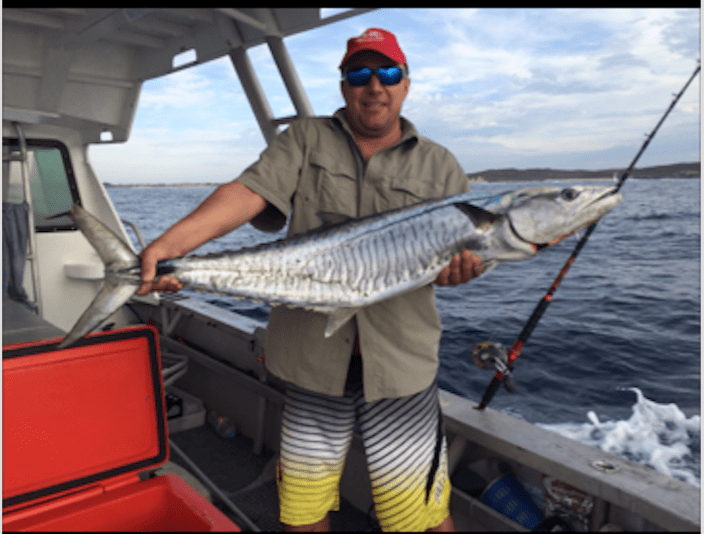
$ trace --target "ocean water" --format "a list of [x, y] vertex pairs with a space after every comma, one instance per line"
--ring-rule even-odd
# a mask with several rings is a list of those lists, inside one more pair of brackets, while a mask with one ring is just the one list
[[[666, 179], [653, 180], [629, 179], [623, 187], [624, 201], [602, 219], [555, 294], [553, 299], [514, 365], [515, 393], [499, 389], [489, 406], [577, 440], [649, 466], [699, 487], [700, 483], [700, 180]], [[578, 241], [570, 237], [527, 261], [503, 264], [485, 276], [455, 288], [436, 288], [437, 304], [444, 330], [440, 350], [439, 385], [478, 403], [493, 374], [474, 367], [470, 354], [477, 342], [492, 340], [510, 347], [541, 297], [548, 289]], [[148, 243], [195, 207], [212, 191], [211, 187], [132, 187], [107, 189], [120, 215], [138, 225]], [[282, 232], [267, 235], [247, 225], [205, 245], [197, 252], [202, 253], [234, 249], [284, 237]], [[208, 301], [257, 319], [267, 319], [269, 306], [215, 295], [192, 293]], [[502, 191], [541, 184], [537, 183], [495, 183], [474, 185], [474, 191]]]

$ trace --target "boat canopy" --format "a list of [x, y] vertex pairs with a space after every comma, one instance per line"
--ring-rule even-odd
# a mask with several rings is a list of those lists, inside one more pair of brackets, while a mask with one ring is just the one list
[[3, 120], [27, 123], [46, 123], [79, 131], [85, 144], [103, 142], [124, 142], [128, 138], [142, 83], [146, 80], [204, 63], [226, 55], [230, 56], [267, 142], [275, 136], [280, 126], [294, 117], [274, 118], [246, 53], [248, 48], [266, 43], [269, 47], [299, 116], [310, 116], [312, 111], [283, 43], [285, 37], [357, 15], [364, 10], [352, 9], [323, 19], [319, 8], [194, 8], [172, 9], [130, 8], [3, 8]]

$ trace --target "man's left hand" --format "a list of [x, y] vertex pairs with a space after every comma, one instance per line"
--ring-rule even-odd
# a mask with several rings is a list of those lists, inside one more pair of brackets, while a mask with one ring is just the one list
[[461, 253], [453, 257], [450, 264], [440, 272], [435, 282], [438, 286], [455, 285], [464, 283], [480, 275], [483, 270], [482, 266], [482, 262], [480, 258], [468, 250], [463, 250]]

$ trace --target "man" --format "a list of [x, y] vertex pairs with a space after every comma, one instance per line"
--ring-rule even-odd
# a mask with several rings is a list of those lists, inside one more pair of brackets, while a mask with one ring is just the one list
[[[441, 328], [435, 307], [433, 287], [427, 286], [359, 310], [356, 316], [327, 340], [323, 335], [327, 317], [310, 311], [280, 307], [271, 310], [266, 342], [266, 368], [287, 382], [278, 473], [281, 520], [290, 530], [329, 530], [329, 511], [339, 509], [339, 480], [354, 429], [358, 428], [364, 441], [377, 517], [383, 530], [450, 530], [454, 527], [449, 512], [450, 489], [446, 448], [437, 393], [438, 350]], [[289, 236], [339, 221], [369, 215], [432, 198], [461, 193], [468, 189], [468, 179], [453, 156], [444, 148], [418, 135], [413, 125], [399, 115], [410, 85], [407, 61], [392, 33], [373, 27], [350, 41], [340, 67], [343, 75], [341, 87], [346, 106], [332, 116], [295, 120], [236, 181], [220, 186], [198, 208], [159, 237], [141, 253], [144, 283], [137, 294], [182, 287], [175, 279], [164, 276], [152, 284], [157, 260], [180, 256], [248, 221], [261, 230], [279, 230], [290, 215]], [[464, 283], [481, 272], [481, 259], [465, 250], [438, 275], [437, 285]]]

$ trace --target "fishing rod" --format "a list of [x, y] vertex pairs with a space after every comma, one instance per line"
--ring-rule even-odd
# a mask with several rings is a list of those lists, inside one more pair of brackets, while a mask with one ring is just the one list
[[[553, 283], [537, 305], [511, 348], [507, 351], [502, 344], [490, 341], [481, 342], [475, 346], [472, 352], [472, 358], [475, 364], [482, 369], [486, 369], [493, 365], [495, 369], [495, 374], [485, 391], [479, 404], [476, 409], [483, 410], [491, 400], [501, 384], [510, 392], [515, 391], [515, 384], [511, 373], [514, 364], [527, 340], [550, 302], [557, 288], [596, 227], [596, 221], [587, 228], [585, 233], [564, 265]], [[629, 166], [619, 179], [614, 192], [618, 192], [646, 148], [664, 121], [701, 69], [700, 61], [698, 61], [696, 69], [679, 93], [675, 95], [672, 102], [654, 129], [647, 137], [641, 148]], [[548, 246], [547, 244], [538, 246], [539, 250]]]

